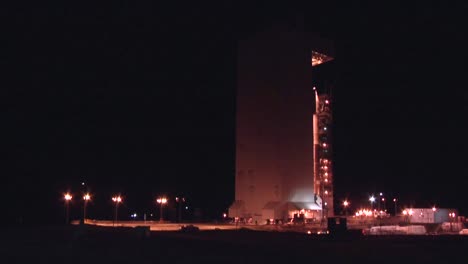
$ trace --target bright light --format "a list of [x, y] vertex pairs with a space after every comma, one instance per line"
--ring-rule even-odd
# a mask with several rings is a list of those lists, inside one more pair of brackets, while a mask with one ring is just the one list
[[156, 201], [157, 201], [157, 203], [163, 204], [167, 203], [167, 198], [163, 197], [162, 198], [158, 198]]
[[379, 195], [382, 196], [383, 194], [381, 191]]
[[436, 210], [436, 207], [434, 207], [436, 206], [432, 207], [432, 209], [435, 213]]
[[394, 197], [393, 202], [396, 202], [398, 200], [395, 198]]
[[72, 195], [68, 193], [67, 192], [64, 196], [64, 198], [66, 201], [70, 201], [72, 199]]
[[349, 203], [346, 199], [343, 203], [343, 206], [346, 207], [350, 204]]
[[226, 218], [227, 216], [227, 214], [225, 213], [223, 213], [223, 218]]
[[325, 104], [329, 104], [329, 100], [325, 100]]
[[87, 201], [91, 199], [91, 197], [89, 193], [88, 193], [84, 195], [83, 198], [86, 202]]
[[327, 144], [325, 143], [322, 144], [323, 147], [327, 147]]
[[357, 216], [368, 217], [373, 215], [375, 213], [369, 209], [361, 209], [359, 210], [354, 214]]
[[122, 201], [122, 200], [121, 196], [114, 196], [113, 198], [112, 196], [112, 201], [116, 202], [117, 203], [123, 202]]
[[306, 234], [309, 234], [310, 236], [311, 232], [310, 230], [306, 232], [308, 233]]
[[311, 63], [313, 67], [329, 61], [332, 60], [333, 60], [333, 58], [328, 56], [324, 54], [319, 53], [315, 51], [312, 51], [311, 62]]
[[414, 212], [411, 208], [408, 212], [408, 213], [410, 216], [414, 214]]
[[327, 131], [327, 127], [323, 127], [323, 130]]
[[328, 191], [326, 189], [324, 193], [326, 194], [324, 195], [328, 195]]
[[372, 195], [369, 199], [369, 200], [371, 203], [375, 202], [375, 197], [373, 196]]
[[383, 201], [385, 201], [385, 198], [380, 199]]
[[407, 210], [403, 210], [402, 214], [403, 212], [403, 215], [407, 215], [408, 214]]
[[186, 206], [185, 209], [188, 210], [188, 206]]

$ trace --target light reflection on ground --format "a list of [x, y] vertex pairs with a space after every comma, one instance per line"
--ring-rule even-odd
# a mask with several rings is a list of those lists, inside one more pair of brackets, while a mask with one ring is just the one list
[[[86, 224], [92, 225], [112, 227], [112, 226], [117, 227], [130, 227], [145, 226], [149, 226], [151, 231], [175, 231], [180, 230], [182, 226], [187, 225], [192, 225], [196, 226], [201, 230], [233, 230], [241, 227], [234, 224], [218, 224], [196, 223], [161, 223], [157, 221], [119, 221], [115, 223], [113, 221], [101, 220], [86, 220]], [[75, 221], [72, 224], [78, 225], [78, 221]]]

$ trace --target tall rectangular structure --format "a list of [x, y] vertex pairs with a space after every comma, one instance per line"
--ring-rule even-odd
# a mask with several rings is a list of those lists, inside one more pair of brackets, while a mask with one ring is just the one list
[[262, 223], [270, 219], [285, 220], [293, 216], [291, 212], [296, 212], [309, 218], [320, 218], [322, 214], [321, 196], [314, 189], [314, 148], [313, 117], [315, 113], [315, 93], [313, 89], [312, 68], [331, 59], [329, 45], [324, 41], [299, 31], [283, 28], [270, 30], [259, 34], [252, 38], [240, 41], [238, 48], [237, 75], [236, 163], [235, 200], [229, 210], [229, 215]]

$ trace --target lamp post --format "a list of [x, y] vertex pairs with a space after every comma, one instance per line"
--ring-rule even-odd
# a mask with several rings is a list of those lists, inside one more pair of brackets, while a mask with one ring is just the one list
[[380, 191], [379, 196], [380, 196], [378, 202], [378, 207], [379, 213], [381, 210], [381, 202], [382, 200], [381, 199], [383, 195], [382, 191], [381, 193]]
[[160, 221], [162, 224], [163, 220], [163, 205], [167, 203], [167, 198], [163, 197], [159, 197], [161, 198], [157, 198], [156, 202], [160, 204]]
[[112, 200], [115, 204], [115, 212], [113, 226], [115, 226], [116, 221], [117, 223], [118, 215], [118, 207], [120, 202], [121, 204], [122, 200], [122, 199], [120, 195], [119, 195], [112, 197]]
[[411, 223], [412, 217], [412, 216], [414, 213], [415, 212], [411, 209], [408, 210], [409, 219], [409, 223]]
[[66, 209], [66, 224], [69, 224], [69, 204], [72, 198], [72, 195], [70, 193], [66, 193], [65, 195], [64, 193], [64, 197]]
[[453, 228], [452, 223], [453, 222], [455, 217], [455, 213], [453, 212], [451, 213], [449, 213], [450, 223], [450, 231], [453, 232]]
[[83, 197], [84, 202], [83, 217], [83, 223], [85, 223], [86, 217], [86, 209], [88, 201], [92, 198], [91, 197], [89, 193], [86, 193]]
[[403, 210], [402, 214], [403, 214], [405, 222], [406, 223], [410, 222], [409, 221], [408, 217], [407, 214], [408, 216], [408, 211], [407, 210]]
[[383, 203], [383, 211], [386, 212], [386, 202], [384, 201], [386, 201], [384, 197], [382, 197], [381, 200]]
[[394, 213], [396, 217], [397, 215], [397, 198], [395, 198], [393, 199], [394, 205]]
[[350, 203], [346, 200], [343, 202], [343, 206], [345, 211], [345, 215], [346, 219], [347, 217], [348, 212], [347, 214], [347, 208]]
[[371, 196], [369, 199], [369, 200], [371, 204], [371, 209], [373, 212], [373, 204], [375, 201], [376, 200], [374, 196]]
[[182, 221], [182, 212], [181, 207], [182, 209], [182, 203], [185, 202], [185, 198], [183, 197], [176, 197], [176, 201], [178, 204], [178, 222], [181, 223]]

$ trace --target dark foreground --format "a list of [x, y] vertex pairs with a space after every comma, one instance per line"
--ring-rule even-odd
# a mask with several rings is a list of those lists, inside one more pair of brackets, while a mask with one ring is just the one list
[[328, 263], [448, 263], [468, 263], [468, 240], [468, 236], [348, 236], [341, 237], [325, 236], [314, 236], [298, 233], [263, 232], [242, 230], [204, 231], [191, 233], [173, 232], [152, 232], [148, 237], [141, 232], [126, 228], [114, 229], [110, 228], [70, 226], [65, 228], [19, 228], [5, 229], [1, 231], [1, 251], [2, 263], [59, 263], [63, 264], [74, 263], [134, 263], [138, 264], [151, 263], [312, 263], [318, 261]]

